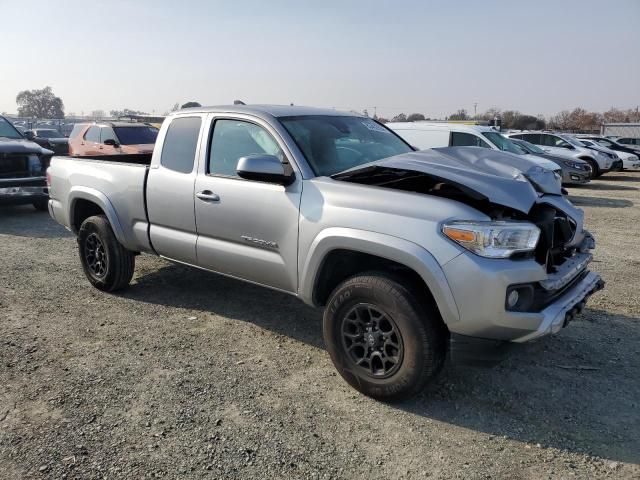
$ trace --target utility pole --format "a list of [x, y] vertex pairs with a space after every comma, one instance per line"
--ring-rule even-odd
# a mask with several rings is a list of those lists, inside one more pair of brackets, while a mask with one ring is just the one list
[[477, 107], [478, 103], [476, 102], [474, 102], [474, 118], [477, 117]]

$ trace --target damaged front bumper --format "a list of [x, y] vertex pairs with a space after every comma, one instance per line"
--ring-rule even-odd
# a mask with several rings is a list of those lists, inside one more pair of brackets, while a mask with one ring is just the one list
[[[460, 320], [448, 323], [449, 330], [454, 334], [497, 340], [502, 340], [521, 343], [558, 332], [583, 310], [590, 295], [604, 287], [604, 282], [598, 274], [587, 269], [593, 256], [586, 249], [579, 252], [556, 269], [556, 273], [548, 274], [544, 268], [533, 259], [509, 260], [488, 259], [465, 253], [455, 258], [442, 267], [453, 294], [460, 316]], [[514, 288], [519, 290], [521, 299], [527, 300], [523, 305], [509, 308], [508, 301], [509, 294]], [[589, 234], [584, 240], [584, 245], [593, 241]]]
[[582, 280], [568, 291], [559, 297], [556, 301], [540, 312], [542, 316], [542, 320], [539, 326], [536, 330], [520, 337], [511, 340], [520, 343], [530, 341], [543, 336], [556, 333], [564, 327], [576, 316], [582, 312], [589, 297], [594, 293], [604, 288], [605, 283], [597, 273], [588, 271]]

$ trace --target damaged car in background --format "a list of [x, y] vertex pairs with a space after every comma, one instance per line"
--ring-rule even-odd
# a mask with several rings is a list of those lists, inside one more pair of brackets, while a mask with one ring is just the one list
[[0, 205], [9, 205], [32, 204], [37, 210], [46, 211], [48, 204], [48, 192], [45, 175], [46, 169], [54, 152], [24, 138], [22, 134], [6, 119], [0, 116]]
[[418, 152], [393, 132], [371, 118], [329, 110], [301, 107], [235, 105], [189, 109], [170, 113], [161, 127], [153, 154], [133, 165], [122, 155], [88, 157], [54, 157], [49, 168], [51, 216], [78, 236], [79, 258], [88, 281], [99, 290], [113, 291], [127, 287], [134, 273], [136, 255], [143, 252], [291, 294], [310, 305], [324, 309], [323, 334], [329, 354], [340, 375], [356, 389], [377, 399], [396, 400], [417, 394], [443, 367], [453, 338], [489, 339], [507, 342], [525, 342], [558, 332], [583, 310], [588, 297], [605, 285], [601, 277], [588, 269], [596, 242], [583, 225], [585, 215], [562, 194], [559, 176], [522, 156], [517, 168], [504, 162], [503, 151], [445, 148]]

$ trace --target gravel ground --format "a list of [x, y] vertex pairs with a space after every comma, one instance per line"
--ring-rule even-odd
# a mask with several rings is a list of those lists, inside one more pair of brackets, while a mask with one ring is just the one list
[[321, 341], [321, 314], [293, 298], [148, 256], [139, 256], [132, 288], [118, 295], [105, 294], [91, 288], [81, 272], [73, 237], [46, 216], [28, 207], [0, 208], [0, 478], [395, 478], [640, 478], [640, 303], [637, 295], [640, 277], [640, 172], [611, 175], [570, 192], [572, 199], [586, 210], [587, 226], [596, 235], [598, 246], [593, 266], [607, 281], [607, 288], [593, 297], [586, 312], [558, 335], [514, 349], [506, 360], [493, 368], [450, 364], [436, 384], [412, 401], [390, 406], [359, 395], [337, 376]]

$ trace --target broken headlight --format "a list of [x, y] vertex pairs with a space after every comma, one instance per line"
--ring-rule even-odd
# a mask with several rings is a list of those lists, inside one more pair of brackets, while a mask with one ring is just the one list
[[476, 254], [488, 258], [507, 258], [516, 253], [534, 251], [540, 236], [540, 230], [537, 226], [526, 222], [492, 221], [483, 222], [479, 221], [454, 221], [446, 223], [442, 226], [443, 234], [458, 244]]

